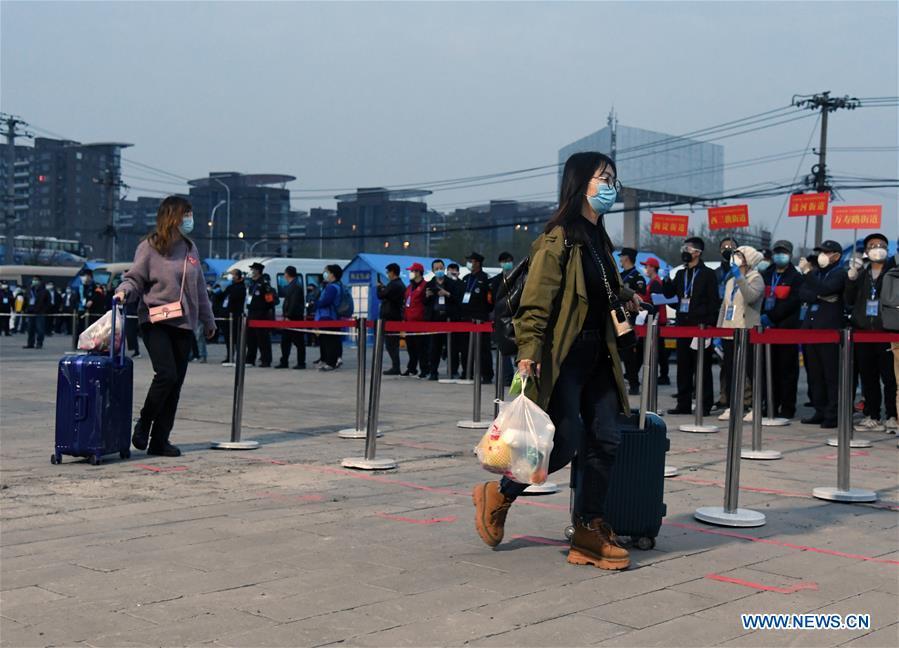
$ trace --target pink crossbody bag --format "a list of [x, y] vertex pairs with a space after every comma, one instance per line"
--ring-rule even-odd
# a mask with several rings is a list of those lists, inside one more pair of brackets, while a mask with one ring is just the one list
[[187, 269], [188, 259], [190, 252], [185, 255], [179, 299], [178, 301], [165, 304], [155, 307], [149, 309], [149, 319], [151, 323], [156, 323], [163, 322], [170, 319], [178, 318], [183, 316], [183, 308], [182, 303]]

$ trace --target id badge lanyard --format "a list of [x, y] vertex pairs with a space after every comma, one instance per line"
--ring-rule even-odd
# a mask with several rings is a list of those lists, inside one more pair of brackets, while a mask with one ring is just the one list
[[467, 282], [466, 291], [463, 297], [462, 304], [469, 304], [471, 297], [473, 288], [477, 282], [477, 279], [473, 275], [469, 275]]
[[879, 302], [876, 281], [872, 276], [871, 281], [870, 299], [867, 300], [866, 305], [866, 317], [876, 317], [879, 313]]
[[684, 313], [688, 313], [692, 294], [692, 292], [696, 277], [700, 271], [698, 266], [697, 266], [688, 285], [687, 276], [688, 272], [685, 268], [684, 283], [684, 295], [681, 300], [679, 312]]
[[765, 298], [764, 310], [769, 311], [773, 310], [776, 302], [776, 295], [775, 291], [783, 277], [782, 275], [775, 272], [772, 278], [772, 283], [770, 287], [770, 294]]
[[734, 318], [735, 308], [734, 298], [739, 289], [739, 287], [735, 280], [734, 287], [730, 294], [730, 303], [725, 312], [725, 321], [733, 321]]

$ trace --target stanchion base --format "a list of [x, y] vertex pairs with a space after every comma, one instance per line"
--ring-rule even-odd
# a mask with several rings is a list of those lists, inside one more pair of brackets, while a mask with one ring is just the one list
[[719, 427], [714, 425], [682, 424], [678, 429], [683, 432], [696, 433], [715, 433], [719, 432]]
[[346, 468], [351, 468], [363, 470], [388, 470], [397, 468], [397, 464], [394, 460], [385, 458], [367, 459], [364, 457], [350, 457], [342, 460], [341, 465]]
[[[855, 438], [850, 440], [849, 448], [872, 448], [872, 441], [865, 439]], [[839, 447], [839, 438], [830, 438], [827, 442], [827, 446]]]
[[438, 379], [438, 384], [458, 384], [460, 379], [440, 378], [442, 379]]
[[490, 421], [480, 421], [466, 420], [462, 420], [457, 422], [457, 427], [461, 428], [470, 429], [485, 429], [489, 428], [492, 422]]
[[877, 494], [873, 491], [865, 489], [855, 488], [851, 488], [847, 490], [841, 490], [835, 487], [821, 487], [813, 489], [812, 493], [814, 497], [821, 499], [832, 501], [847, 502], [872, 502], [877, 500]]
[[464, 379], [458, 379], [454, 381], [456, 384], [465, 385], [472, 385], [474, 384], [474, 380]]
[[741, 452], [741, 459], [758, 460], [775, 460], [782, 459], [782, 455], [781, 452], [773, 450], [759, 450], [743, 449]]
[[664, 471], [664, 477], [674, 477], [679, 475], [679, 468], [672, 466], [667, 466], [666, 464]]
[[769, 418], [766, 417], [762, 419], [762, 425], [766, 427], [775, 427], [786, 426], [790, 425], [790, 420], [786, 418], [781, 417]]
[[237, 365], [233, 362], [228, 362], [226, 363], [222, 363], [221, 366], [226, 367], [230, 367], [232, 368], [236, 366]]
[[560, 487], [554, 482], [547, 481], [539, 485], [529, 485], [521, 495], [544, 495], [556, 493], [560, 491]]
[[726, 512], [723, 507], [703, 507], [695, 510], [694, 517], [698, 520], [707, 523], [721, 526], [736, 527], [755, 527], [764, 525], [767, 522], [764, 514], [749, 509], [737, 508], [736, 512], [730, 513]]
[[[338, 430], [337, 435], [339, 438], [350, 439], [363, 439], [367, 437], [367, 430], [360, 430], [352, 428]], [[383, 430], [378, 429], [376, 437], [383, 437]]]
[[259, 448], [260, 446], [259, 442], [255, 441], [227, 441], [223, 442], [212, 442], [210, 446], [211, 449], [230, 450], [250, 450]]

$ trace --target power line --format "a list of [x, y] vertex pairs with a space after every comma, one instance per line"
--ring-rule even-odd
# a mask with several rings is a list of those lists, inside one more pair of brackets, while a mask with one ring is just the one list
[[[794, 175], [793, 182], [795, 183], [798, 179], [806, 156], [811, 147], [811, 143], [820, 120], [820, 115], [816, 120], [810, 132], [806, 146], [801, 159]], [[787, 205], [789, 201], [789, 196], [784, 201], [780, 212], [774, 226], [771, 230], [772, 234], [776, 231], [786, 210]]]

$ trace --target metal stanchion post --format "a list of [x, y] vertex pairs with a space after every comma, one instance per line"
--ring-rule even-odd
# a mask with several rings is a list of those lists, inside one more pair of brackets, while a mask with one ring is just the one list
[[764, 525], [766, 520], [764, 514], [748, 509], [738, 508], [740, 461], [743, 417], [742, 410], [749, 329], [734, 329], [734, 346], [733, 375], [730, 394], [731, 416], [729, 420], [724, 507], [701, 507], [695, 511], [694, 518], [704, 522], [723, 526], [738, 527], [754, 527]]
[[384, 470], [396, 468], [397, 464], [394, 460], [385, 458], [376, 459], [376, 443], [378, 424], [385, 330], [385, 321], [380, 318], [377, 322], [375, 338], [375, 345], [371, 373], [369, 395], [366, 444], [364, 457], [348, 457], [341, 461], [343, 467], [366, 470]]
[[239, 336], [238, 356], [236, 360], [232, 417], [231, 438], [228, 442], [212, 442], [211, 449], [236, 450], [245, 450], [256, 449], [260, 444], [256, 441], [241, 441], [241, 434], [244, 389], [247, 331], [248, 324], [247, 317], [242, 317]]
[[233, 317], [233, 313], [229, 313], [229, 323], [228, 321], [229, 331], [228, 342], [226, 350], [226, 359], [222, 366], [231, 367], [235, 366], [234, 358], [235, 338], [235, 333]]
[[847, 328], [841, 332], [838, 408], [839, 438], [837, 456], [837, 487], [820, 487], [813, 489], [813, 496], [825, 500], [844, 502], [876, 502], [877, 494], [869, 489], [850, 488], [850, 470], [852, 418], [854, 389], [853, 372], [853, 353], [852, 330]]
[[504, 366], [502, 353], [498, 347], [495, 356], [495, 363], [496, 367], [495, 376], [495, 389], [494, 412], [494, 419], [499, 415], [500, 405], [504, 399]]
[[[850, 381], [846, 397], [847, 408], [849, 412], [848, 417], [848, 444], [850, 448], [872, 448], [872, 443], [869, 439], [854, 438], [854, 426], [852, 420], [852, 409], [855, 393], [854, 381]], [[845, 337], [849, 329], [844, 329], [841, 336], [841, 352], [840, 363], [841, 371], [847, 366], [850, 376], [854, 373], [854, 342], [849, 334], [850, 341], [847, 345]], [[840, 426], [837, 437], [827, 439], [827, 445], [833, 447], [839, 447], [842, 442], [842, 415], [843, 409], [838, 410], [838, 422]], [[838, 408], [842, 408], [843, 390], [841, 385], [838, 396]], [[846, 345], [853, 349], [847, 353]]]
[[465, 370], [465, 378], [456, 381], [457, 384], [461, 384], [470, 385], [474, 384], [473, 374], [474, 370], [475, 356], [476, 333], [472, 332], [469, 335], [467, 360]]
[[[660, 334], [658, 320], [658, 316], [650, 314], [647, 318], [647, 329], [645, 343], [649, 348], [648, 375], [643, 377], [643, 389], [648, 390], [647, 407], [649, 412], [657, 412], [658, 406], [658, 345], [660, 341]], [[679, 475], [679, 469], [675, 466], [665, 464], [664, 477], [673, 477]], [[641, 421], [641, 429], [643, 424]]]
[[[705, 351], [706, 338], [697, 338], [697, 353], [695, 387], [696, 394], [695, 417], [695, 422], [692, 424], [686, 424], [679, 426], [679, 430], [684, 432], [699, 433], [714, 433], [719, 431], [718, 425], [708, 425], [703, 423], [703, 413], [704, 405], [703, 401], [704, 383]], [[706, 325], [702, 324], [699, 328], [704, 329]]]
[[447, 332], [446, 349], [447, 358], [446, 363], [446, 378], [439, 379], [438, 382], [442, 384], [455, 384], [459, 382], [458, 379], [453, 378], [452, 370], [453, 354], [453, 346], [452, 342], [453, 334]]
[[[491, 422], [481, 421], [481, 361], [480, 357], [481, 349], [481, 333], [473, 333], [473, 348], [472, 352], [474, 356], [473, 361], [468, 364], [473, 365], [472, 373], [474, 389], [473, 394], [473, 414], [471, 420], [463, 420], [458, 422], [457, 426], [461, 428], [472, 429], [485, 429], [489, 427]], [[482, 324], [480, 321], [474, 321], [475, 326]]]
[[[365, 423], [365, 405], [366, 401], [365, 390], [365, 383], [367, 359], [367, 321], [365, 317], [360, 317], [357, 321], [357, 365], [356, 404], [356, 419], [355, 428], [340, 429], [337, 434], [339, 438], [354, 439], [366, 438], [367, 434]], [[383, 436], [382, 430], [377, 430], [377, 436]]]
[[[752, 450], [742, 449], [740, 458], [758, 460], [772, 460], [781, 459], [782, 455], [779, 451], [762, 449], [762, 397], [763, 383], [762, 378], [765, 374], [763, 367], [763, 344], [753, 344], [753, 384], [752, 407]], [[761, 332], [761, 326], [758, 331]]]
[[72, 311], [72, 351], [77, 351], [79, 334], [78, 327], [78, 316], [77, 311]]
[[764, 344], [764, 356], [765, 374], [764, 372], [768, 416], [762, 419], [762, 425], [772, 427], [785, 426], [790, 424], [789, 418], [775, 416], [773, 392], [773, 383], [772, 376], [773, 372], [771, 359], [772, 353], [770, 344]]

